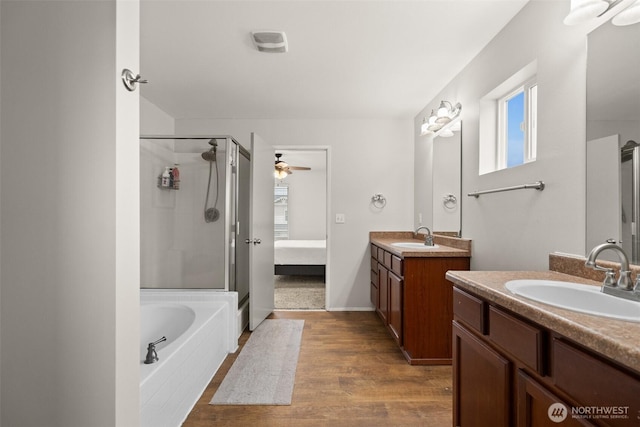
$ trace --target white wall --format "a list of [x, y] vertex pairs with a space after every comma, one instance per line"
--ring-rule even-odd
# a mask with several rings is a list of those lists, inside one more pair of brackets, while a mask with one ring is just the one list
[[[140, 135], [175, 135], [175, 119], [167, 113], [148, 100], [144, 96], [140, 96]], [[144, 93], [144, 87], [142, 87], [140, 92]]]
[[[282, 148], [289, 146], [328, 146], [330, 151], [329, 167], [330, 195], [329, 242], [329, 310], [371, 309], [369, 288], [370, 276], [370, 261], [368, 249], [368, 232], [376, 230], [410, 230], [413, 223], [413, 140], [411, 120], [204, 120], [176, 120], [177, 132], [194, 134], [211, 133], [223, 133], [233, 135], [244, 147], [249, 147], [250, 134], [253, 130], [269, 143]], [[380, 211], [371, 207], [370, 200], [373, 193], [383, 193], [387, 199], [387, 206]], [[345, 213], [346, 224], [334, 224], [335, 213]]]
[[[2, 187], [0, 261], [1, 305], [1, 382], [2, 426], [93, 426], [138, 425], [139, 416], [139, 365], [138, 238], [139, 232], [138, 195], [138, 95], [125, 92], [118, 72], [125, 61], [134, 71], [138, 65], [137, 24], [138, 2], [95, 2], [1, 1], [2, 75], [0, 170]], [[124, 20], [121, 7], [129, 9]]]
[[[463, 191], [462, 204], [463, 220], [462, 231], [464, 237], [473, 239], [472, 269], [484, 270], [547, 269], [549, 252], [557, 251], [584, 254], [585, 240], [585, 134], [586, 28], [565, 26], [561, 21], [568, 12], [568, 2], [537, 2], [530, 2], [458, 76], [416, 116], [414, 126], [417, 132], [422, 119], [442, 99], [462, 102], [463, 150]], [[536, 58], [538, 62], [539, 105], [538, 110], [538, 157], [535, 163], [478, 176], [479, 109], [480, 98]], [[534, 182], [541, 179], [548, 185], [544, 191], [526, 190], [492, 194], [475, 199], [465, 196], [468, 192]], [[416, 137], [416, 146], [422, 142], [422, 137]]]

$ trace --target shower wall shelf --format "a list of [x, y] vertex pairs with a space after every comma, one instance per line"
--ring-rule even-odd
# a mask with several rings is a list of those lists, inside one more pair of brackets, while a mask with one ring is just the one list
[[180, 188], [170, 187], [163, 186], [160, 184], [158, 184], [157, 187], [162, 190], [180, 190]]

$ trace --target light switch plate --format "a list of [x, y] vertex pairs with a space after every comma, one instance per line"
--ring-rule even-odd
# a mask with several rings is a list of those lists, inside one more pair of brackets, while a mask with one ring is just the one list
[[345, 214], [341, 213], [337, 213], [335, 219], [335, 223], [342, 224], [346, 222], [346, 219]]

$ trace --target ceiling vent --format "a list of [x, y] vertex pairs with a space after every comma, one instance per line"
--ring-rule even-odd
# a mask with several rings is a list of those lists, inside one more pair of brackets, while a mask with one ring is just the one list
[[288, 51], [288, 46], [285, 33], [281, 31], [257, 31], [251, 33], [253, 42], [257, 49], [262, 52], [277, 53], [283, 53]]

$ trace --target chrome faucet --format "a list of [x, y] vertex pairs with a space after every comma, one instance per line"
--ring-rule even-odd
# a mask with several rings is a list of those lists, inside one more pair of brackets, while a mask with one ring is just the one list
[[162, 338], [154, 342], [148, 344], [147, 353], [144, 363], [147, 364], [151, 364], [156, 362], [159, 360], [155, 347], [159, 343], [168, 340], [163, 336]]
[[433, 237], [431, 231], [428, 227], [424, 226], [421, 226], [416, 229], [414, 233], [414, 235], [417, 239], [420, 230], [424, 229], [428, 232], [425, 236], [425, 243], [423, 243], [427, 246], [432, 246], [434, 245], [433, 241]]
[[[640, 276], [636, 278], [635, 288], [630, 277], [629, 263], [627, 255], [621, 247], [612, 243], [603, 243], [593, 248], [587, 257], [585, 264], [586, 266], [595, 270], [605, 271], [605, 278], [601, 290], [604, 293], [628, 299], [640, 301]], [[608, 249], [615, 251], [620, 259], [620, 274], [617, 282], [615, 279], [615, 273], [613, 269], [601, 267], [596, 264], [596, 260], [600, 253]]]

